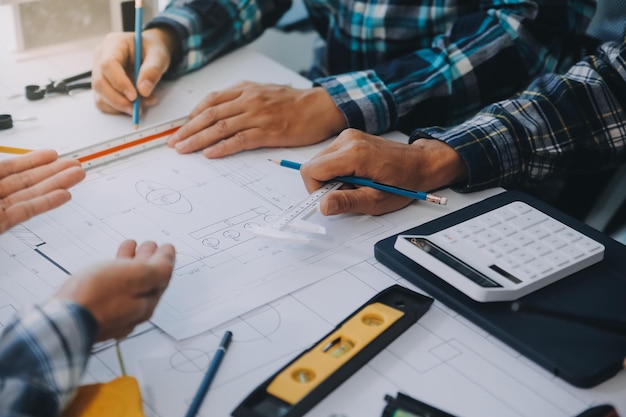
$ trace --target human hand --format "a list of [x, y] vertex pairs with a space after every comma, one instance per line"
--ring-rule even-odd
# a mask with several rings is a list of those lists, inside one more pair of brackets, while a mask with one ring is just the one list
[[69, 299], [81, 305], [91, 312], [98, 324], [97, 340], [101, 341], [113, 338], [120, 338], [129, 334], [136, 325], [150, 318], [171, 277], [175, 259], [175, 251], [172, 245], [166, 244], [159, 246], [153, 242], [145, 242], [138, 247], [135, 241], [127, 240], [120, 245], [116, 260], [93, 267], [70, 277], [55, 295], [56, 298]]
[[52, 150], [38, 150], [17, 157], [0, 161], [0, 234], [20, 223], [46, 211], [57, 207], [70, 200], [71, 196], [67, 189], [84, 179], [85, 173], [77, 160], [59, 160], [56, 152]]
[[[308, 191], [312, 192], [330, 180], [339, 176], [356, 176], [403, 188], [421, 191], [428, 191], [460, 181], [467, 177], [466, 166], [458, 154], [449, 146], [443, 142], [431, 139], [420, 139], [411, 144], [399, 143], [353, 129], [347, 129], [340, 134], [336, 140], [300, 168], [300, 172]], [[407, 206], [413, 200], [408, 198], [366, 187], [349, 187], [345, 185], [342, 189], [327, 193], [320, 202], [320, 210], [322, 214], [327, 215], [346, 213], [361, 213], [375, 215], [387, 213]]]
[[177, 39], [173, 33], [166, 29], [156, 28], [143, 31], [142, 36], [142, 63], [140, 67], [136, 90], [133, 81], [134, 76], [135, 46], [134, 34], [129, 32], [109, 34], [95, 50], [92, 72], [92, 86], [94, 93], [96, 105], [102, 112], [112, 114], [124, 113], [132, 115], [133, 109], [133, 102], [137, 97], [137, 91], [142, 96], [141, 107], [156, 105], [157, 99], [153, 94], [154, 88], [169, 67], [172, 55], [175, 51]]
[[331, 137], [347, 126], [346, 118], [323, 88], [296, 89], [285, 85], [267, 84], [244, 81], [230, 88], [208, 94], [191, 112], [189, 121], [168, 139], [168, 145], [175, 148], [178, 153], [188, 153], [203, 149], [203, 154], [208, 158], [218, 158], [245, 150], [263, 147], [286, 147], [310, 145]]

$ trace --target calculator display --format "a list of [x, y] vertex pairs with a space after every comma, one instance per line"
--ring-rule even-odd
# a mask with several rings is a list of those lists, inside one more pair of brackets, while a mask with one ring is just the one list
[[425, 238], [417, 237], [405, 238], [416, 247], [452, 268], [478, 285], [488, 288], [502, 287], [502, 286], [478, 271], [472, 268], [462, 261], [442, 249]]

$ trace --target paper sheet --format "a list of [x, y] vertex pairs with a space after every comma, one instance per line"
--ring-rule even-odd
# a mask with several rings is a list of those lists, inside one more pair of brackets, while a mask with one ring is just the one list
[[[174, 276], [151, 321], [177, 339], [186, 338], [210, 329], [236, 316], [333, 274], [370, 256], [370, 246], [360, 247], [360, 243], [369, 236], [389, 234], [394, 226], [382, 217], [358, 216], [319, 217], [311, 220], [324, 225], [328, 231], [326, 235], [309, 243], [297, 243], [260, 237], [250, 231], [250, 227], [268, 225], [285, 207], [307, 195], [298, 172], [279, 167], [267, 161], [267, 155], [295, 153], [287, 150], [263, 150], [218, 160], [208, 160], [200, 155], [180, 155], [165, 146], [114, 163], [88, 170], [87, 179], [73, 189], [73, 201], [54, 211], [36, 218], [25, 224], [19, 237], [26, 244], [29, 230], [36, 239], [36, 250], [60, 269], [73, 273], [95, 261], [110, 258], [123, 238], [173, 243], [178, 251]], [[6, 268], [6, 274], [15, 277], [23, 276], [19, 269]]]

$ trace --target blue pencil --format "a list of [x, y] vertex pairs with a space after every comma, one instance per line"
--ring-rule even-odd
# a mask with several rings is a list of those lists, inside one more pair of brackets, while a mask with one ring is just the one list
[[[405, 197], [422, 200], [438, 204], [445, 205], [447, 202], [447, 198], [424, 192], [410, 190], [377, 182], [364, 178], [352, 176], [339, 176], [333, 180], [355, 185], [365, 186]], [[270, 161], [291, 169], [299, 170], [302, 164], [287, 160], [280, 160], [270, 159]]]
[[185, 416], [186, 417], [195, 417], [205, 397], [221, 363], [232, 338], [232, 332], [226, 331], [205, 375], [197, 392], [193, 399], [189, 409]]
[[[143, 0], [135, 0], [135, 56], [134, 79], [134, 84], [136, 90], [137, 88], [137, 83], [142, 57], [142, 35], [143, 13]], [[137, 92], [137, 97], [133, 104], [133, 121], [134, 129], [137, 129], [139, 124], [140, 106], [140, 98], [138, 90]]]

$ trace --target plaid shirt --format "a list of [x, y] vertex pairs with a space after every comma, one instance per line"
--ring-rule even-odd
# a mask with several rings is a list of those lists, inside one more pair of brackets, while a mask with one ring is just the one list
[[[579, 59], [579, 41], [589, 23], [595, 7], [595, 0], [425, 0], [410, 2], [399, 0], [303, 0], [309, 11], [310, 20], [320, 36], [314, 52], [315, 59], [310, 74], [315, 83], [325, 88], [345, 115], [349, 126], [373, 133], [381, 133], [394, 129], [409, 132], [419, 126], [446, 125], [461, 122], [485, 105], [512, 96], [539, 74], [566, 69]], [[176, 30], [182, 42], [182, 57], [169, 69], [168, 76], [177, 76], [200, 67], [219, 56], [258, 37], [267, 28], [274, 25], [291, 4], [291, 0], [172, 0], [164, 12], [146, 26], [150, 27], [166, 25]]]
[[606, 43], [592, 56], [586, 57], [574, 66], [564, 75], [552, 74], [541, 76], [515, 98], [490, 105], [466, 122], [450, 129], [438, 128], [422, 129], [411, 134], [411, 142], [421, 136], [443, 140], [457, 150], [470, 170], [468, 184], [459, 185], [459, 191], [472, 191], [496, 186], [531, 185], [551, 176], [581, 174], [601, 171], [626, 163], [626, 38], [623, 43], [613, 42]]
[[37, 306], [24, 314], [17, 317], [6, 326], [0, 340], [0, 416], [57, 416], [78, 385], [86, 365], [97, 330], [96, 321], [89, 312], [77, 304], [62, 300], [53, 299], [42, 306]]

